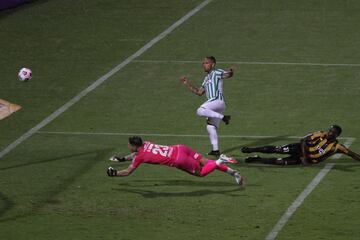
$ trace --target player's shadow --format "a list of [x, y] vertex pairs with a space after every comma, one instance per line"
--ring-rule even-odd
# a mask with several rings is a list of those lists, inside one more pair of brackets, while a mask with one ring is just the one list
[[231, 180], [231, 182], [215, 181], [202, 181], [182, 180], [161, 180], [163, 181], [155, 180], [134, 180], [130, 182], [119, 183], [120, 187], [121, 186], [135, 187], [140, 185], [143, 187], [157, 187], [168, 186], [172, 186], [177, 187], [175, 186], [196, 187], [205, 187], [203, 186], [210, 187], [208, 186], [215, 187], [229, 187], [234, 186], [234, 184]]
[[[120, 188], [113, 188], [113, 190], [122, 192], [133, 193], [138, 194], [145, 198], [170, 197], [200, 197], [204, 196], [217, 194], [235, 197], [241, 196], [241, 195], [243, 188], [238, 186], [234, 187], [235, 183], [231, 182], [219, 181], [205, 181], [187, 180], [181, 179], [177, 180], [169, 179], [160, 180], [135, 180], [130, 182], [120, 183], [119, 182]], [[157, 190], [159, 191], [151, 190], [155, 187], [189, 187], [193, 188], [200, 187], [201, 190], [176, 192], [176, 191], [171, 192], [167, 192], [163, 190]], [[214, 190], [214, 188], [222, 189], [220, 190]], [[209, 189], [210, 186], [213, 189]]]
[[128, 193], [133, 193], [138, 194], [145, 198], [171, 197], [201, 197], [205, 196], [218, 194], [219, 195], [224, 195], [232, 197], [246, 196], [244, 194], [240, 194], [238, 193], [242, 193], [242, 188], [238, 187], [227, 190], [220, 190], [204, 189], [195, 191], [179, 192], [172, 192], [156, 191], [145, 189], [124, 188], [114, 189], [112, 190]]
[[[54, 197], [60, 193], [64, 191], [71, 185], [80, 177], [92, 168], [93, 164], [94, 165], [103, 159], [113, 149], [102, 149], [100, 150], [87, 152], [69, 155], [39, 161], [31, 163], [21, 164], [15, 165], [11, 167], [7, 167], [7, 169], [29, 165], [34, 164], [39, 164], [54, 161], [74, 158], [75, 157], [90, 155], [96, 153], [96, 157], [89, 157], [88, 161], [84, 161], [83, 165], [74, 167], [72, 173], [66, 172], [70, 175], [61, 182], [59, 182], [55, 185], [48, 191], [44, 192], [43, 196], [38, 196], [38, 199], [34, 202], [32, 207], [25, 213], [1, 219], [0, 222], [16, 221], [21, 218], [29, 216], [33, 214], [40, 209], [45, 205], [53, 201]], [[0, 208], [0, 218], [17, 204], [0, 192], [0, 198], [4, 205], [4, 206]]]

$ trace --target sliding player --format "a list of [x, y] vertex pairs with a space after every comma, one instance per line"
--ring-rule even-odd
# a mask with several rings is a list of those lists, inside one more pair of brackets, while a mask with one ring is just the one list
[[110, 159], [114, 161], [119, 160], [119, 161], [132, 160], [131, 164], [126, 169], [118, 171], [111, 167], [107, 169], [108, 176], [115, 177], [113, 176], [124, 177], [130, 175], [139, 165], [143, 163], [164, 165], [177, 168], [187, 172], [195, 176], [203, 177], [216, 170], [222, 171], [234, 177], [237, 184], [242, 185], [244, 180], [244, 179], [239, 172], [226, 166], [224, 163], [236, 163], [236, 161], [223, 155], [221, 155], [217, 161], [205, 159], [201, 155], [189, 147], [184, 145], [176, 145], [170, 146], [158, 145], [147, 141], [143, 142], [141, 138], [135, 136], [129, 138], [128, 148], [133, 153], [123, 158], [118, 157]]
[[223, 71], [225, 70], [215, 68], [216, 62], [215, 57], [211, 56], [209, 57], [205, 57], [202, 63], [204, 71], [208, 74], [205, 77], [201, 87], [195, 87], [192, 85], [187, 77], [182, 77], [181, 80], [184, 85], [192, 92], [197, 95], [201, 96], [205, 93], [208, 100], [200, 106], [197, 110], [197, 115], [202, 117], [206, 117], [207, 129], [212, 147], [212, 151], [209, 152], [208, 155], [212, 155], [219, 156], [220, 154], [219, 146], [218, 142], [217, 129], [221, 121], [222, 120], [226, 125], [230, 123], [231, 116], [227, 115], [224, 115], [225, 107], [225, 102], [223, 94], [223, 80], [233, 77], [233, 69], [230, 68], [228, 71]]
[[321, 131], [310, 134], [306, 136], [297, 143], [290, 144], [283, 146], [274, 146], [252, 147], [244, 147], [240, 150], [244, 153], [260, 152], [261, 153], [288, 154], [290, 156], [283, 158], [264, 158], [257, 156], [249, 157], [245, 159], [245, 162], [250, 163], [260, 162], [265, 164], [288, 165], [302, 164], [304, 165], [315, 164], [325, 160], [336, 153], [341, 153], [349, 156], [356, 160], [360, 160], [360, 155], [352, 151], [338, 142], [337, 137], [341, 135], [342, 128], [333, 124], [327, 132]]

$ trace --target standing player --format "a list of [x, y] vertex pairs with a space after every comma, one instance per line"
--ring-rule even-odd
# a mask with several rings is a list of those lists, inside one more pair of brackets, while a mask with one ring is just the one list
[[219, 156], [220, 154], [217, 132], [217, 127], [218, 129], [221, 119], [226, 125], [230, 123], [231, 116], [227, 115], [224, 115], [225, 107], [226, 107], [224, 98], [223, 93], [223, 80], [233, 77], [233, 69], [230, 68], [227, 72], [221, 69], [215, 69], [216, 61], [215, 57], [211, 56], [209, 57], [205, 57], [202, 64], [204, 70], [207, 74], [205, 77], [201, 87], [195, 87], [192, 85], [187, 77], [182, 77], [181, 80], [184, 85], [192, 92], [197, 95], [201, 96], [205, 93], [208, 100], [200, 106], [197, 110], [197, 115], [202, 117], [206, 117], [207, 129], [212, 147], [212, 151], [209, 152], [208, 155], [212, 155]]
[[333, 124], [327, 132], [321, 131], [310, 134], [306, 136], [297, 143], [294, 143], [283, 146], [273, 146], [251, 147], [244, 147], [240, 150], [244, 153], [249, 153], [258, 152], [263, 153], [286, 154], [291, 155], [284, 158], [265, 158], [257, 156], [249, 157], [245, 159], [245, 162], [250, 163], [258, 162], [266, 164], [285, 165], [303, 164], [304, 165], [315, 164], [325, 160], [329, 157], [336, 153], [341, 153], [349, 156], [356, 160], [360, 161], [360, 155], [352, 151], [338, 142], [337, 137], [341, 134], [342, 130], [340, 126]]
[[226, 166], [224, 163], [236, 163], [236, 161], [223, 155], [216, 161], [212, 160], [204, 159], [201, 154], [196, 152], [188, 146], [182, 145], [167, 146], [155, 144], [147, 141], [143, 142], [141, 138], [135, 136], [129, 138], [128, 148], [133, 153], [123, 158], [118, 157], [110, 159], [122, 161], [129, 160], [133, 161], [126, 169], [118, 171], [111, 167], [107, 169], [108, 176], [112, 177], [116, 176], [123, 177], [130, 175], [139, 165], [143, 163], [164, 165], [177, 168], [187, 172], [195, 176], [204, 177], [215, 170], [219, 170], [229, 174], [235, 178], [237, 184], [242, 185], [244, 180], [244, 179], [239, 172]]

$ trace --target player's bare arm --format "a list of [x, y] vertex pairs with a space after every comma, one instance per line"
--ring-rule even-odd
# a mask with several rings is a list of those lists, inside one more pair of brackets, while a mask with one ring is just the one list
[[233, 68], [228, 69], [230, 70], [224, 71], [223, 76], [222, 78], [225, 79], [231, 78], [234, 74], [234, 72]]
[[339, 152], [351, 157], [351, 158], [355, 160], [360, 161], [360, 155], [358, 153], [354, 152], [353, 151], [349, 149], [344, 146], [341, 147], [343, 148], [339, 150]]
[[184, 76], [180, 79], [181, 81], [190, 91], [199, 96], [201, 96], [205, 93], [205, 89], [202, 87], [196, 87], [191, 84], [189, 80], [186, 76]]

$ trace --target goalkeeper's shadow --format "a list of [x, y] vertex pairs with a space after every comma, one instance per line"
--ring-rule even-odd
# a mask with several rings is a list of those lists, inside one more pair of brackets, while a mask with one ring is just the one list
[[224, 195], [232, 197], [247, 196], [242, 192], [243, 188], [241, 187], [234, 187], [234, 188], [227, 190], [219, 190], [205, 189], [193, 191], [179, 192], [172, 192], [156, 191], [145, 189], [122, 188], [113, 188], [112, 190], [121, 192], [137, 194], [142, 196], [144, 198], [149, 198], [170, 197], [202, 197], [212, 195]]

